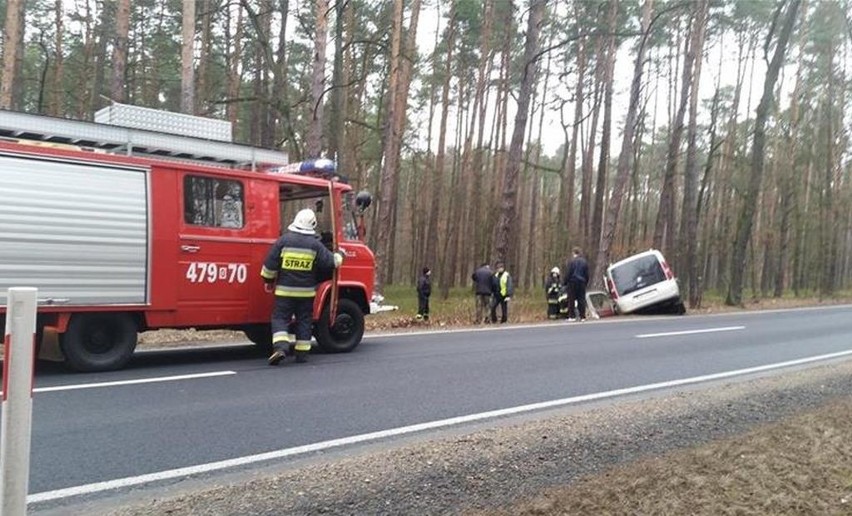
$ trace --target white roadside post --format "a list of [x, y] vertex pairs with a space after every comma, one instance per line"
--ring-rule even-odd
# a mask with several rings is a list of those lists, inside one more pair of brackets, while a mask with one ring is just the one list
[[37, 298], [37, 288], [20, 287], [8, 289], [5, 337], [4, 344], [2, 395], [2, 435], [0, 439], [0, 516], [24, 516], [26, 512], [26, 500], [28, 488], [31, 435], [32, 397]]

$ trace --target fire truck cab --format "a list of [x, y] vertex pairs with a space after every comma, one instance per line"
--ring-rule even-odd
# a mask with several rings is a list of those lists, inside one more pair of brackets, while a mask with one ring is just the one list
[[[360, 343], [373, 292], [374, 255], [363, 241], [363, 212], [369, 204], [369, 195], [358, 194], [325, 161], [290, 165], [284, 153], [177, 134], [0, 111], [0, 167], [0, 320], [5, 317], [7, 288], [18, 286], [38, 287], [38, 324], [38, 340], [56, 338], [67, 366], [80, 372], [123, 368], [133, 354], [139, 332], [164, 328], [226, 329], [243, 330], [249, 339], [265, 350], [271, 347], [269, 322], [274, 296], [265, 292], [260, 270], [267, 252], [299, 209], [312, 208], [318, 214], [317, 234], [329, 248], [341, 249], [346, 256], [338, 278], [339, 298], [334, 322], [329, 322], [330, 277], [319, 286], [314, 308], [314, 333], [319, 349], [330, 352], [350, 352]], [[170, 112], [142, 113], [165, 118]]]

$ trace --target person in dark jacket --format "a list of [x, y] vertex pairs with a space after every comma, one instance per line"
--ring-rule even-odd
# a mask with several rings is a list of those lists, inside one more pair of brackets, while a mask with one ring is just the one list
[[[568, 289], [569, 294], [568, 303], [568, 313], [569, 321], [579, 320], [585, 322], [586, 314], [586, 290], [589, 280], [589, 269], [588, 264], [580, 248], [574, 247], [572, 251], [573, 257], [567, 266], [567, 270], [564, 281]], [[576, 315], [574, 310], [576, 301]]]
[[417, 319], [427, 321], [429, 320], [429, 299], [431, 295], [431, 271], [428, 267], [424, 267], [417, 283], [418, 307]]
[[555, 319], [559, 317], [560, 310], [559, 307], [559, 298], [562, 285], [561, 274], [558, 267], [553, 267], [545, 283], [545, 291], [547, 303], [547, 315], [548, 319]]
[[500, 323], [506, 323], [508, 318], [508, 304], [513, 294], [513, 286], [511, 277], [502, 262], [497, 262], [496, 267], [496, 271], [492, 280], [492, 298], [490, 315], [492, 324], [497, 322], [496, 311], [498, 305], [501, 309], [501, 316]]
[[[263, 264], [261, 275], [266, 283], [266, 290], [275, 294], [275, 303], [271, 319], [273, 352], [268, 359], [269, 365], [276, 365], [284, 359], [291, 343], [295, 344], [296, 362], [305, 362], [311, 346], [313, 308], [319, 274], [327, 273], [343, 263], [343, 253], [329, 251], [315, 235], [316, 217], [312, 210], [304, 209], [297, 213], [293, 223], [288, 226], [288, 231], [273, 244]], [[287, 330], [293, 316], [295, 316], [294, 335]]]
[[474, 290], [476, 303], [475, 308], [475, 324], [486, 323], [490, 322], [488, 316], [490, 309], [490, 305], [492, 293], [493, 272], [488, 263], [484, 263], [478, 268], [474, 272], [471, 277], [474, 285]]

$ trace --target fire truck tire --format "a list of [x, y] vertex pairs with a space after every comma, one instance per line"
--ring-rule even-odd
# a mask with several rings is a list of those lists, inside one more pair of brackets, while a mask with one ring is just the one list
[[248, 339], [257, 347], [259, 351], [265, 354], [268, 354], [272, 352], [272, 339], [271, 328], [269, 324], [254, 324], [243, 327], [243, 331]]
[[315, 334], [320, 350], [330, 353], [338, 353], [349, 352], [355, 349], [361, 341], [364, 331], [364, 315], [358, 303], [350, 299], [339, 299], [335, 324], [330, 328], [329, 323], [329, 304], [325, 306], [322, 315], [315, 328]]
[[78, 313], [72, 317], [67, 330], [62, 336], [60, 344], [68, 368], [81, 372], [89, 372], [115, 370], [125, 366], [134, 352], [137, 342], [137, 328], [130, 315], [118, 313]]

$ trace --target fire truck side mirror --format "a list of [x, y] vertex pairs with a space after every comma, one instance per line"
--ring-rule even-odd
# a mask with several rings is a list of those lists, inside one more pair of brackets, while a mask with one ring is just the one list
[[370, 193], [366, 191], [361, 191], [356, 195], [355, 200], [355, 204], [359, 212], [364, 212], [370, 206], [372, 201], [372, 197]]

